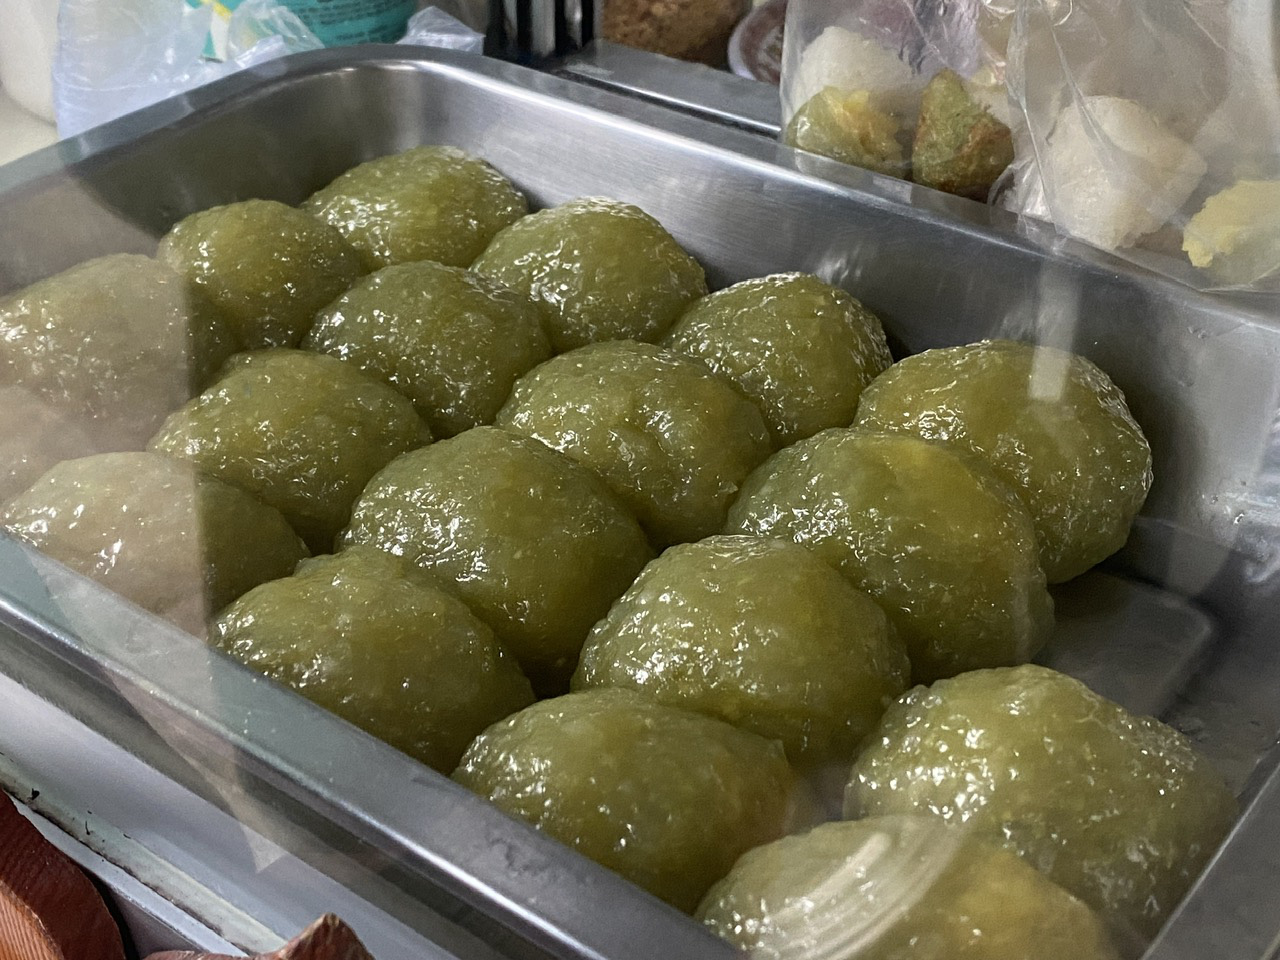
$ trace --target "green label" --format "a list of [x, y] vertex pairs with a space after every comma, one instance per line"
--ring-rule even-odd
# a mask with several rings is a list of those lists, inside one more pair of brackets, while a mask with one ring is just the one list
[[188, 8], [197, 9], [207, 6], [212, 8], [212, 19], [209, 33], [206, 38], [203, 50], [203, 56], [208, 59], [222, 61], [227, 59], [227, 24], [233, 11], [243, 0], [186, 0]]
[[374, 42], [393, 42], [403, 37], [408, 19], [416, 9], [416, 0], [285, 0], [285, 3], [326, 46]]

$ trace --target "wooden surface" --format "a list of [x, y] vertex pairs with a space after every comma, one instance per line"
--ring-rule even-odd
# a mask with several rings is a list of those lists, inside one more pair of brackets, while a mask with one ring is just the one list
[[124, 954], [120, 933], [102, 898], [86, 875], [71, 861], [42, 838], [34, 826], [19, 812], [10, 798], [0, 792], [0, 960], [123, 960]]
[[[255, 960], [373, 960], [351, 928], [334, 915], [328, 914], [316, 921], [298, 936], [276, 951], [259, 955]], [[237, 960], [228, 956], [181, 951], [167, 951], [153, 954], [146, 960]]]

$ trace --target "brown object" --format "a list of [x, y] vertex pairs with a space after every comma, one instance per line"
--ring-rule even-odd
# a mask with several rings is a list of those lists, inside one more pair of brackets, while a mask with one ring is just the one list
[[917, 183], [950, 193], [985, 202], [994, 183], [1014, 158], [1011, 131], [971, 96], [960, 76], [945, 68], [933, 77], [923, 91], [912, 157], [912, 177]]
[[728, 48], [729, 67], [735, 74], [775, 85], [780, 84], [785, 19], [788, 0], [770, 0], [750, 11], [739, 23], [730, 38]]
[[0, 960], [125, 960], [120, 932], [91, 880], [68, 858], [47, 841], [6, 795], [0, 792]]
[[719, 66], [726, 64], [728, 40], [736, 24], [745, 14], [750, 4], [745, 0], [605, 0], [602, 33], [607, 40], [679, 59]]
[[[352, 929], [337, 917], [327, 913], [278, 950], [258, 955], [254, 960], [374, 960]], [[148, 960], [240, 960], [229, 956], [183, 951], [165, 951], [149, 955]]]

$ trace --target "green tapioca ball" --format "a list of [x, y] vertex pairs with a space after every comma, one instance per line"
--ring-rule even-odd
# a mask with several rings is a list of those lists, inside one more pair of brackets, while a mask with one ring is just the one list
[[699, 539], [721, 529], [729, 505], [748, 474], [771, 450], [767, 429], [757, 407], [699, 362], [655, 346], [629, 341], [611, 341], [579, 348], [540, 365], [518, 381], [508, 402], [499, 413], [497, 423], [533, 437], [593, 470], [630, 506], [656, 546]]
[[880, 608], [809, 551], [788, 541], [750, 537], [714, 536], [697, 543], [674, 546], [650, 563], [593, 630], [583, 650], [574, 682], [575, 689], [610, 686], [635, 688], [664, 703], [705, 713], [784, 744], [790, 761], [806, 766], [850, 759], [859, 741], [875, 725], [886, 706], [906, 688], [909, 669], [906, 652]]
[[519, 377], [551, 356], [550, 345], [542, 328], [539, 309], [527, 298], [487, 278], [456, 267], [425, 261], [386, 267], [356, 285], [321, 312], [303, 347], [338, 357], [394, 387], [412, 401], [437, 438], [453, 436], [475, 426], [491, 423]]
[[968, 454], [912, 437], [892, 436], [851, 429], [829, 429], [779, 452], [751, 475], [729, 513], [726, 532], [785, 538], [810, 548], [880, 604], [906, 644], [917, 683], [974, 669], [1027, 662], [1046, 640], [1053, 624], [1051, 601], [1040, 566], [1031, 520], [1016, 497]]
[[222, 316], [191, 283], [165, 265], [142, 255], [120, 254], [90, 260], [0, 299], [0, 381], [23, 387], [53, 404], [61, 413], [85, 421], [106, 440], [102, 446], [124, 448], [144, 444], [164, 417], [206, 386], [211, 376], [236, 348], [236, 338]]
[[406, 558], [441, 579], [490, 626], [540, 687], [564, 688], [588, 631], [653, 555], [641, 529], [620, 501], [589, 471], [531, 439], [497, 428], [481, 427], [395, 459], [372, 479], [354, 506], [346, 544], [369, 544]]
[[393, 264], [425, 260], [466, 268], [498, 232], [527, 213], [527, 200], [512, 183], [484, 160], [452, 147], [425, 146], [372, 160], [351, 169], [311, 196], [302, 206], [335, 228], [359, 251], [370, 271]]
[[856, 817], [886, 813], [925, 813], [1014, 852], [1120, 927], [1148, 937], [1154, 934], [1230, 829], [1237, 805], [1222, 779], [1179, 733], [1150, 717], [1139, 717], [1092, 693], [1078, 681], [1041, 666], [1027, 666], [977, 671], [908, 692], [890, 707], [853, 767], [846, 794], [846, 815]]
[[923, 352], [891, 367], [863, 392], [856, 421], [859, 427], [953, 443], [979, 456], [1021, 499], [1031, 514], [1040, 546], [1041, 564], [1050, 583], [1071, 579], [1122, 547], [1151, 484], [1151, 451], [1122, 394], [1106, 374], [1085, 358], [1063, 351], [1010, 341], [997, 340]]
[[160, 242], [157, 257], [196, 284], [232, 323], [243, 349], [296, 346], [312, 324], [316, 313], [366, 272], [357, 253], [334, 228], [306, 212], [276, 201], [254, 199], [200, 211], [180, 220]]
[[604, 198], [583, 198], [527, 216], [498, 234], [471, 267], [545, 304], [548, 332], [557, 353], [604, 340], [631, 339], [656, 342], [691, 302], [708, 292], [703, 269], [654, 218], [635, 206]]
[[397, 455], [430, 442], [430, 433], [413, 408], [411, 402], [386, 385], [329, 356], [296, 350], [277, 349], [241, 354], [229, 361], [216, 383], [168, 418], [151, 442], [150, 449], [189, 460], [206, 473], [242, 488], [281, 511], [315, 553], [328, 552], [349, 518], [351, 505], [370, 478]]
[[659, 704], [631, 690], [604, 689], [578, 692], [538, 703], [488, 729], [469, 747], [453, 779], [684, 911], [692, 911], [709, 886], [724, 875], [740, 854], [783, 834], [791, 807], [794, 780], [780, 745], [706, 716]]
[[280, 513], [239, 489], [198, 473], [187, 463], [149, 452], [100, 454], [60, 463], [7, 504], [0, 516], [0, 525], [9, 533], [156, 614], [192, 632], [202, 634], [207, 618], [255, 585], [289, 574], [308, 551]]
[[404, 561], [372, 548], [360, 547], [301, 563], [294, 575], [263, 584], [236, 601], [212, 624], [209, 641], [235, 658], [445, 774], [450, 772], [476, 734], [534, 701], [530, 685], [511, 656], [502, 650], [489, 628], [431, 578]]
[[820, 957], [837, 960], [1119, 960], [1104, 926], [1088, 907], [1007, 851], [969, 839], [926, 817], [886, 816], [859, 821], [823, 824], [802, 835], [789, 836], [747, 852], [701, 902], [696, 916], [714, 932], [753, 957]]
[[893, 362], [879, 319], [849, 294], [810, 275], [792, 273], [747, 280], [694, 302], [662, 341], [671, 350], [701, 359], [715, 372], [729, 379], [761, 408], [777, 446], [784, 446], [827, 428], [851, 423], [863, 388]]

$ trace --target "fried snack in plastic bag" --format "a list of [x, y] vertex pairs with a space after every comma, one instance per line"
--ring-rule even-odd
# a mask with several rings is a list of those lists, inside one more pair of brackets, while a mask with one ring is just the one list
[[[901, 0], [790, 0], [787, 17], [782, 84], [784, 138], [791, 145], [972, 198], [991, 200], [1025, 217], [1021, 228], [1036, 241], [1055, 248], [1064, 237], [1081, 241], [1200, 290], [1280, 292], [1280, 82], [1275, 55], [1280, 36], [1271, 0], [1241, 0], [1228, 4], [1177, 4], [1159, 0]], [[901, 161], [882, 148], [867, 150], [865, 133], [868, 108], [896, 120]], [[1014, 162], [991, 183], [1007, 153], [1012, 138]], [[818, 113], [826, 120], [816, 137], [810, 117]], [[857, 104], [861, 110], [832, 111], [832, 103]]]
[[1276, 70], [1274, 10], [1269, 0], [1243, 0], [1230, 4], [1171, 4], [1148, 0], [1118, 3], [1113, 0], [1020, 0], [1008, 50], [1008, 86], [1016, 105], [1014, 184], [1003, 203], [1019, 213], [1051, 221], [1062, 232], [1199, 289], [1280, 290], [1280, 232], [1275, 215], [1280, 204], [1280, 91]]
[[[941, 5], [919, 0], [795, 0], [788, 6], [781, 87], [785, 142], [803, 150], [978, 199], [986, 199], [989, 188], [1010, 160], [1007, 100], [1002, 72], [1009, 17], [993, 0], [965, 0]], [[913, 165], [912, 148], [925, 162]]]

